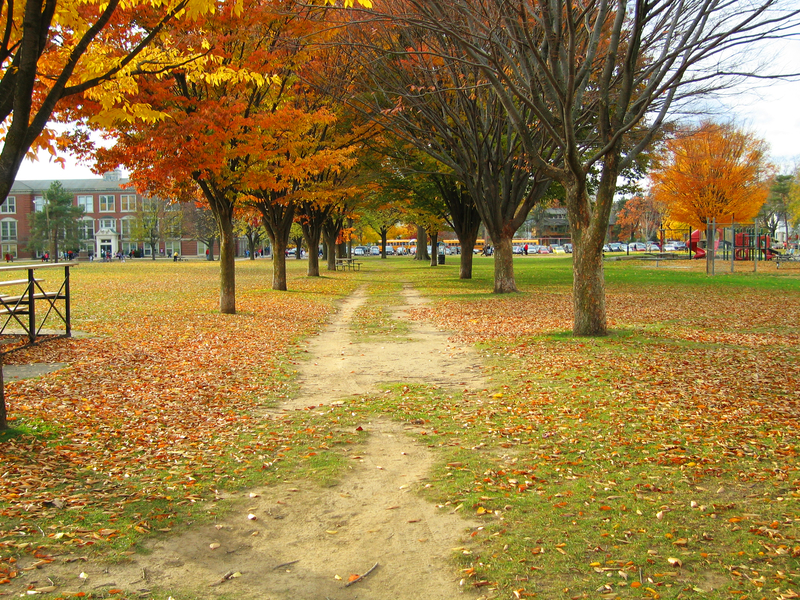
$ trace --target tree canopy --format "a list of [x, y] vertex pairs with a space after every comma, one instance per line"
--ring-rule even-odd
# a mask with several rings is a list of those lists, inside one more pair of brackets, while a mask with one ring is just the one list
[[683, 130], [667, 143], [658, 166], [651, 174], [655, 200], [665, 206], [672, 220], [695, 227], [704, 227], [712, 221], [748, 223], [758, 214], [768, 195], [772, 178], [772, 170], [768, 160], [766, 143], [755, 136], [730, 124], [709, 123]]

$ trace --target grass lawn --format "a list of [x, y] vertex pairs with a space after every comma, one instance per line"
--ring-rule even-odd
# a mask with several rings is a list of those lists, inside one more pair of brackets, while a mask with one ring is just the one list
[[[73, 329], [93, 336], [54, 341], [7, 355], [7, 362], [60, 361], [72, 365], [59, 373], [6, 385], [12, 430], [0, 438], [0, 584], [17, 576], [17, 558], [31, 553], [45, 561], [70, 550], [114, 556], [134, 550], [141, 541], [203, 517], [197, 503], [221, 489], [232, 490], [294, 476], [315, 476], [329, 483], [337, 476], [336, 448], [355, 439], [342, 425], [375, 415], [425, 422], [424, 440], [439, 461], [428, 488], [431, 502], [485, 521], [466, 546], [453, 554], [466, 583], [495, 598], [795, 598], [800, 596], [798, 425], [800, 397], [800, 271], [759, 264], [759, 273], [720, 274], [713, 278], [686, 264], [608, 263], [606, 273], [610, 335], [599, 340], [571, 337], [570, 256], [524, 257], [515, 262], [519, 294], [492, 296], [492, 259], [476, 257], [474, 280], [458, 281], [457, 257], [448, 256], [446, 265], [432, 268], [401, 257], [364, 259], [363, 271], [305, 278], [305, 262], [289, 261], [289, 293], [270, 290], [270, 261], [237, 262], [237, 315], [217, 315], [218, 263], [127, 262], [85, 264], [73, 271]], [[359, 330], [372, 337], [405, 333], [384, 308], [395, 303], [399, 282], [410, 282], [433, 303], [412, 313], [452, 332], [457, 341], [480, 348], [489, 380], [485, 390], [471, 392], [407, 385], [323, 415], [298, 414], [266, 429], [253, 412], [292, 393], [294, 370], [303, 353], [301, 341], [322, 326], [335, 301], [361, 285], [369, 286], [369, 302], [356, 316]]]

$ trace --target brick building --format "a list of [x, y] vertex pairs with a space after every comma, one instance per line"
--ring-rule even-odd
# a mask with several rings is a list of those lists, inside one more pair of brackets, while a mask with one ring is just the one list
[[[105, 251], [115, 254], [120, 251], [127, 255], [134, 251], [144, 256], [152, 256], [151, 247], [142, 241], [134, 239], [134, 226], [142, 207], [153, 200], [124, 185], [129, 181], [113, 171], [100, 178], [88, 179], [60, 179], [63, 188], [74, 195], [74, 204], [83, 208], [85, 214], [79, 222], [80, 252], [96, 256]], [[17, 180], [14, 184], [5, 202], [0, 208], [0, 256], [10, 255], [14, 258], [36, 258], [28, 248], [30, 237], [30, 214], [43, 209], [45, 193], [54, 180]], [[158, 243], [158, 253], [169, 257], [176, 252], [185, 257], [205, 256], [206, 246], [201, 242], [189, 238], [183, 233], [178, 232], [175, 237], [161, 239]], [[170, 209], [180, 211], [184, 208], [176, 203]]]

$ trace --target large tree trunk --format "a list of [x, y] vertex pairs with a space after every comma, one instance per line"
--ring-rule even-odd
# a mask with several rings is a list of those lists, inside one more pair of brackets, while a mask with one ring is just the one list
[[380, 259], [387, 259], [387, 254], [386, 249], [387, 245], [388, 229], [383, 226], [380, 231], [381, 239], [381, 252]]
[[574, 311], [573, 334], [577, 336], [599, 336], [606, 335], [607, 331], [605, 303], [605, 289], [602, 251], [598, 252], [586, 235], [576, 235], [573, 228], [573, 295]]
[[430, 259], [427, 250], [427, 235], [425, 230], [422, 226], [417, 226], [417, 232], [416, 251], [414, 260], [427, 261]]
[[495, 245], [494, 254], [494, 293], [512, 293], [518, 291], [515, 281], [513, 262], [513, 257], [512, 240], [511, 236], [493, 236], [493, 238], [499, 238]]
[[572, 234], [573, 252], [573, 301], [574, 309], [573, 334], [577, 336], [603, 336], [607, 334], [607, 321], [605, 303], [605, 289], [602, 247], [606, 236], [618, 171], [618, 157], [613, 153], [606, 156], [602, 167], [600, 184], [598, 188], [594, 205], [590, 203], [586, 189], [586, 176], [582, 173], [576, 176], [565, 186], [568, 215]]
[[308, 247], [308, 260], [307, 275], [313, 277], [320, 277], [319, 262], [319, 251], [320, 239], [322, 232], [320, 227], [313, 227], [303, 224], [302, 227], [305, 240]]
[[460, 279], [472, 279], [474, 249], [478, 233], [478, 227], [475, 227], [474, 231], [467, 232], [463, 232], [459, 238], [461, 250], [460, 261]]
[[219, 218], [218, 223], [220, 234], [220, 312], [223, 314], [235, 314], [235, 246], [236, 238], [233, 229], [233, 224], [231, 218]]
[[290, 202], [284, 204], [285, 198], [277, 197], [267, 192], [263, 198], [255, 204], [262, 216], [262, 222], [271, 242], [273, 255], [273, 269], [272, 290], [287, 291], [286, 259], [286, 252], [291, 231], [291, 227], [295, 213], [295, 205]]
[[336, 271], [336, 240], [338, 236], [338, 232], [334, 221], [329, 219], [323, 226], [323, 238], [326, 250], [327, 271]]
[[273, 250], [273, 267], [272, 290], [287, 291], [286, 251], [288, 244], [288, 239], [281, 236], [273, 235], [271, 232], [269, 235]]
[[431, 259], [430, 266], [434, 267], [438, 265], [438, 232], [430, 234], [431, 255]]

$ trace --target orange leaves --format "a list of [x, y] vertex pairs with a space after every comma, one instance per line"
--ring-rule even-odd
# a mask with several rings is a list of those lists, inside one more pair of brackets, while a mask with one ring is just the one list
[[685, 130], [677, 137], [669, 141], [660, 167], [651, 174], [656, 200], [666, 205], [672, 220], [699, 228], [714, 219], [718, 222], [729, 222], [733, 219], [739, 223], [747, 223], [756, 215], [766, 199], [771, 175], [765, 142], [731, 125], [704, 123], [698, 128]]

